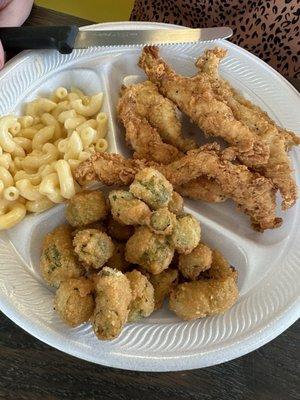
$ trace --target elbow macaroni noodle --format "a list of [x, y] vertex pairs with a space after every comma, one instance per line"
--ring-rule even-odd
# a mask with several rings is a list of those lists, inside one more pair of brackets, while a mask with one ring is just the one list
[[38, 213], [45, 211], [55, 205], [73, 197], [80, 188], [79, 184], [74, 180], [73, 173], [80, 163], [86, 160], [96, 151], [107, 151], [108, 143], [105, 138], [108, 130], [108, 119], [107, 114], [101, 111], [103, 100], [103, 93], [98, 93], [92, 96], [86, 96], [80, 89], [72, 87], [70, 91], [63, 87], [58, 87], [49, 98], [38, 98], [27, 104], [25, 110], [25, 115], [18, 117], [11, 115], [0, 117], [0, 230], [11, 228], [22, 220], [27, 212]]

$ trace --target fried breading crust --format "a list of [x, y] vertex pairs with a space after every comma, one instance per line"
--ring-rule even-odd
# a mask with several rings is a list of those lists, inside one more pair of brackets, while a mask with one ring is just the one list
[[190, 181], [204, 175], [215, 180], [225, 195], [229, 198], [233, 199], [241, 210], [250, 216], [253, 227], [258, 230], [262, 231], [266, 229], [271, 229], [280, 226], [282, 220], [275, 216], [276, 205], [275, 196], [275, 189], [271, 181], [257, 173], [252, 173], [246, 166], [234, 164], [229, 161], [222, 159], [222, 155], [217, 145], [206, 145], [196, 150], [192, 150], [179, 160], [167, 165], [162, 165], [144, 160], [126, 160], [121, 156], [116, 154], [98, 153], [92, 156], [90, 161], [84, 163], [76, 170], [76, 177], [86, 179], [98, 177], [101, 182], [107, 185], [129, 185], [134, 179], [135, 174], [140, 170], [148, 166], [151, 166], [159, 170], [176, 189]]
[[175, 312], [177, 316], [187, 320], [201, 318], [210, 315], [221, 314], [228, 310], [237, 300], [238, 296], [237, 277], [237, 272], [230, 266], [228, 262], [219, 251], [213, 250], [212, 253], [211, 268], [202, 273], [203, 275], [199, 280], [180, 284], [172, 289], [170, 296], [169, 306], [171, 310]]
[[[176, 107], [171, 101], [160, 94], [156, 86], [151, 81], [147, 81], [127, 87], [123, 86], [121, 92], [121, 96], [118, 103], [118, 116], [125, 128], [125, 135], [127, 143], [134, 151], [133, 158], [144, 159], [158, 162], [163, 164], [167, 164], [183, 156], [183, 154], [178, 149], [184, 152], [188, 150], [196, 148], [198, 144], [193, 140], [184, 138], [181, 132], [181, 124], [176, 112]], [[204, 177], [199, 181], [195, 180], [192, 184], [193, 188], [189, 189], [189, 183], [185, 185], [185, 190], [196, 194], [198, 199], [206, 201], [218, 201], [220, 189], [216, 183]], [[213, 194], [217, 190], [216, 196]]]
[[124, 274], [112, 268], [104, 267], [102, 271], [95, 277], [95, 290], [96, 294], [95, 303], [95, 309], [91, 319], [93, 329], [98, 338], [104, 340], [108, 340], [116, 338], [121, 332], [128, 318], [130, 302], [132, 298], [130, 285], [129, 281]]
[[277, 126], [275, 122], [263, 111], [259, 107], [254, 105], [231, 87], [229, 83], [220, 77], [218, 68], [220, 61], [226, 54], [226, 49], [214, 48], [205, 51], [203, 55], [197, 60], [196, 65], [199, 70], [198, 76], [209, 81], [213, 91], [218, 100], [225, 102], [230, 108], [235, 118], [240, 121], [259, 137], [270, 149], [270, 156], [268, 161], [265, 165], [257, 167], [257, 170], [263, 175], [271, 179], [274, 184], [280, 191], [283, 199], [282, 208], [286, 209], [294, 205], [297, 197], [297, 190], [295, 182], [292, 175], [292, 170], [287, 151], [291, 146], [300, 144], [300, 138], [293, 133]]
[[245, 125], [235, 118], [229, 106], [225, 103], [217, 99], [208, 80], [198, 75], [191, 77], [186, 77], [176, 74], [165, 62], [158, 54], [158, 47], [148, 46], [143, 49], [139, 62], [139, 66], [144, 70], [148, 77], [158, 88], [161, 93], [171, 100], [199, 126], [205, 134], [215, 136], [220, 136], [232, 146], [234, 147], [240, 160], [248, 166], [256, 166], [265, 164], [268, 160], [269, 156], [269, 148], [262, 142], [260, 138]]
[[[141, 120], [146, 119], [149, 124], [157, 130], [163, 142], [173, 146], [184, 152], [196, 148], [197, 144], [194, 140], [185, 138], [182, 134], [182, 129], [180, 121], [178, 117], [178, 111], [175, 105], [171, 101], [160, 94], [156, 86], [150, 80], [127, 87], [123, 86], [121, 92], [121, 96], [119, 100], [118, 107], [119, 117], [126, 129], [126, 136], [134, 150], [139, 153], [138, 149], [133, 146], [131, 131], [131, 127], [128, 125], [133, 115], [140, 118]], [[153, 157], [151, 146], [145, 149], [149, 153], [150, 157]], [[137, 129], [141, 131], [142, 127]], [[160, 155], [161, 150], [158, 149]], [[130, 130], [127, 132], [127, 127]]]

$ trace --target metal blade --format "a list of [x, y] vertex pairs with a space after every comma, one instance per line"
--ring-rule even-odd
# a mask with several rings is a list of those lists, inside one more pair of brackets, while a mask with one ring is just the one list
[[80, 31], [76, 38], [74, 48], [86, 48], [96, 46], [117, 46], [140, 45], [149, 45], [168, 44], [183, 43], [201, 41], [208, 41], [227, 38], [231, 36], [233, 32], [231, 28], [227, 27], [221, 27], [217, 28], [191, 29], [189, 28], [183, 29], [133, 30], [110, 30], [88, 31]]

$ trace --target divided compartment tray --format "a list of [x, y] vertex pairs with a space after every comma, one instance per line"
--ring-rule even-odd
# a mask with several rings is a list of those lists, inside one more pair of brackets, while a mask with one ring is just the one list
[[[284, 222], [281, 228], [261, 234], [252, 230], [248, 217], [238, 211], [232, 201], [216, 204], [185, 200], [186, 211], [191, 212], [201, 223], [203, 241], [213, 248], [218, 248], [238, 271], [240, 296], [238, 301], [226, 314], [188, 322], [181, 321], [165, 307], [140, 322], [126, 325], [120, 337], [110, 342], [102, 342], [97, 340], [88, 324], [72, 329], [63, 323], [53, 309], [53, 291], [43, 282], [39, 270], [39, 258], [43, 236], [64, 220], [64, 205], [57, 206], [43, 214], [29, 216], [17, 226], [0, 235], [0, 307], [5, 314], [30, 333], [52, 346], [81, 358], [101, 364], [128, 369], [152, 371], [181, 370], [208, 366], [228, 360], [249, 352], [275, 337], [299, 317], [299, 287], [300, 251], [298, 246], [300, 230], [298, 205], [283, 214]], [[75, 51], [69, 55], [61, 55], [52, 51], [24, 52], [9, 63], [0, 75], [0, 91], [1, 95], [0, 114], [20, 113], [22, 104], [39, 96], [48, 96], [51, 90], [59, 86], [77, 86], [88, 94], [104, 91], [103, 111], [107, 112], [109, 117], [109, 152], [117, 152], [128, 158], [131, 154], [124, 141], [124, 130], [117, 121], [116, 108], [121, 85], [146, 80], [143, 71], [138, 68], [137, 63], [141, 48], [123, 48], [95, 48]], [[265, 110], [277, 123], [295, 131], [299, 130], [299, 95], [281, 76], [251, 54], [226, 41], [162, 47], [161, 54], [180, 73], [191, 76], [195, 71], [194, 60], [205, 48], [219, 45], [228, 48], [228, 55], [221, 63], [221, 75], [253, 102]], [[164, 24], [131, 23], [97, 24], [96, 29], [143, 28], [157, 26], [164, 29]], [[199, 128], [183, 123], [183, 132], [197, 136]], [[299, 176], [299, 157], [291, 152], [296, 176]]]

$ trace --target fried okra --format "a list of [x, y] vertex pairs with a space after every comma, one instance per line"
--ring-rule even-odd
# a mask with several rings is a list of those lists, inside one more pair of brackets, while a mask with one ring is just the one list
[[208, 278], [217, 279], [227, 278], [229, 276], [233, 276], [237, 281], [237, 274], [236, 270], [232, 267], [231, 267], [229, 263], [225, 258], [220, 251], [214, 249], [212, 252], [212, 261], [211, 268], [206, 271], [202, 274], [204, 278]]
[[210, 268], [212, 261], [212, 251], [209, 247], [202, 243], [199, 243], [192, 251], [191, 253], [187, 254], [180, 254], [179, 257], [178, 268], [184, 277], [191, 280], [195, 280], [199, 277], [200, 273]]
[[176, 223], [176, 218], [175, 214], [171, 213], [167, 208], [162, 208], [155, 211], [153, 211], [150, 217], [148, 227], [155, 233], [165, 235], [170, 235], [173, 231], [174, 227]]
[[131, 263], [140, 265], [149, 272], [154, 274], [158, 274], [169, 266], [173, 258], [174, 250], [169, 245], [166, 237], [161, 235], [154, 234], [148, 227], [142, 226], [144, 227], [138, 227], [133, 235], [127, 242], [125, 256], [127, 261]]
[[70, 278], [76, 278], [84, 274], [84, 270], [80, 264], [74, 250], [72, 243], [72, 228], [66, 225], [63, 225], [56, 228], [51, 232], [47, 234], [44, 240], [41, 257], [40, 266], [43, 278], [49, 285], [57, 287], [59, 286], [61, 282]]
[[106, 267], [104, 267], [96, 277], [95, 280], [95, 291], [96, 295], [94, 312], [91, 318], [93, 329], [98, 338], [104, 340], [108, 340], [116, 338], [121, 332], [128, 318], [130, 304], [132, 299], [130, 284], [128, 279], [122, 272]]
[[147, 278], [147, 277], [137, 270], [134, 270], [125, 274], [129, 281], [132, 293], [132, 299], [130, 305], [130, 310], [128, 318], [128, 322], [133, 322], [138, 320], [141, 318], [149, 316], [153, 312], [154, 308], [154, 290], [152, 285]]
[[125, 258], [125, 244], [123, 243], [115, 242], [114, 240], [114, 249], [113, 254], [106, 263], [106, 266], [109, 267], [119, 270], [123, 272], [127, 270], [129, 264]]
[[150, 217], [151, 211], [147, 205], [142, 201], [134, 197], [130, 192], [123, 190], [115, 190], [110, 192], [109, 199], [111, 207], [111, 212], [114, 219], [121, 224], [130, 225], [142, 225], [146, 223]]
[[173, 188], [171, 184], [161, 173], [156, 170], [152, 168], [145, 168], [136, 174], [134, 180], [129, 189], [132, 194], [136, 197], [142, 200], [149, 205], [151, 209], [155, 210], [162, 207], [167, 207], [172, 198]]
[[85, 277], [79, 277], [81, 278], [69, 279], [61, 283], [56, 293], [54, 303], [55, 309], [63, 320], [69, 325], [73, 327], [81, 325], [83, 323], [88, 321], [92, 314], [95, 306], [92, 291], [93, 293], [93, 283]]
[[172, 289], [170, 296], [169, 307], [179, 317], [186, 320], [201, 318], [210, 315], [219, 314], [223, 313], [231, 307], [236, 301], [238, 297], [238, 290], [234, 276], [221, 279], [202, 280], [183, 283]]
[[162, 308], [163, 304], [165, 298], [169, 296], [171, 290], [176, 283], [178, 278], [178, 271], [174, 269], [169, 268], [157, 275], [151, 275], [149, 279], [154, 288], [155, 310]]
[[66, 217], [68, 222], [74, 227], [82, 227], [105, 218], [107, 214], [107, 208], [105, 198], [103, 193], [99, 191], [90, 191], [86, 190], [78, 193], [69, 200], [66, 209]]
[[114, 245], [111, 238], [105, 233], [95, 229], [85, 229], [87, 230], [82, 230], [77, 233], [73, 240], [75, 251], [78, 256], [79, 260], [84, 263], [87, 267], [91, 267], [95, 269], [101, 268], [113, 254], [114, 249]]
[[129, 225], [125, 225], [120, 223], [115, 220], [114, 220], [111, 215], [108, 220], [107, 227], [107, 232], [110, 237], [119, 241], [127, 241], [134, 232], [134, 227]]
[[177, 217], [177, 221], [170, 239], [174, 247], [179, 254], [189, 254], [198, 244], [200, 240], [201, 230], [199, 222], [190, 214], [185, 214]]
[[168, 209], [173, 213], [177, 215], [183, 212], [183, 200], [182, 196], [178, 193], [174, 191], [173, 192], [171, 198], [171, 199], [168, 205]]
[[187, 319], [194, 319], [216, 314], [222, 314], [232, 306], [237, 300], [238, 296], [237, 277], [237, 273], [224, 258], [221, 253], [217, 251], [213, 251], [211, 268], [205, 271], [198, 281], [183, 283], [172, 289], [169, 304], [170, 309], [176, 313], [180, 318]]

